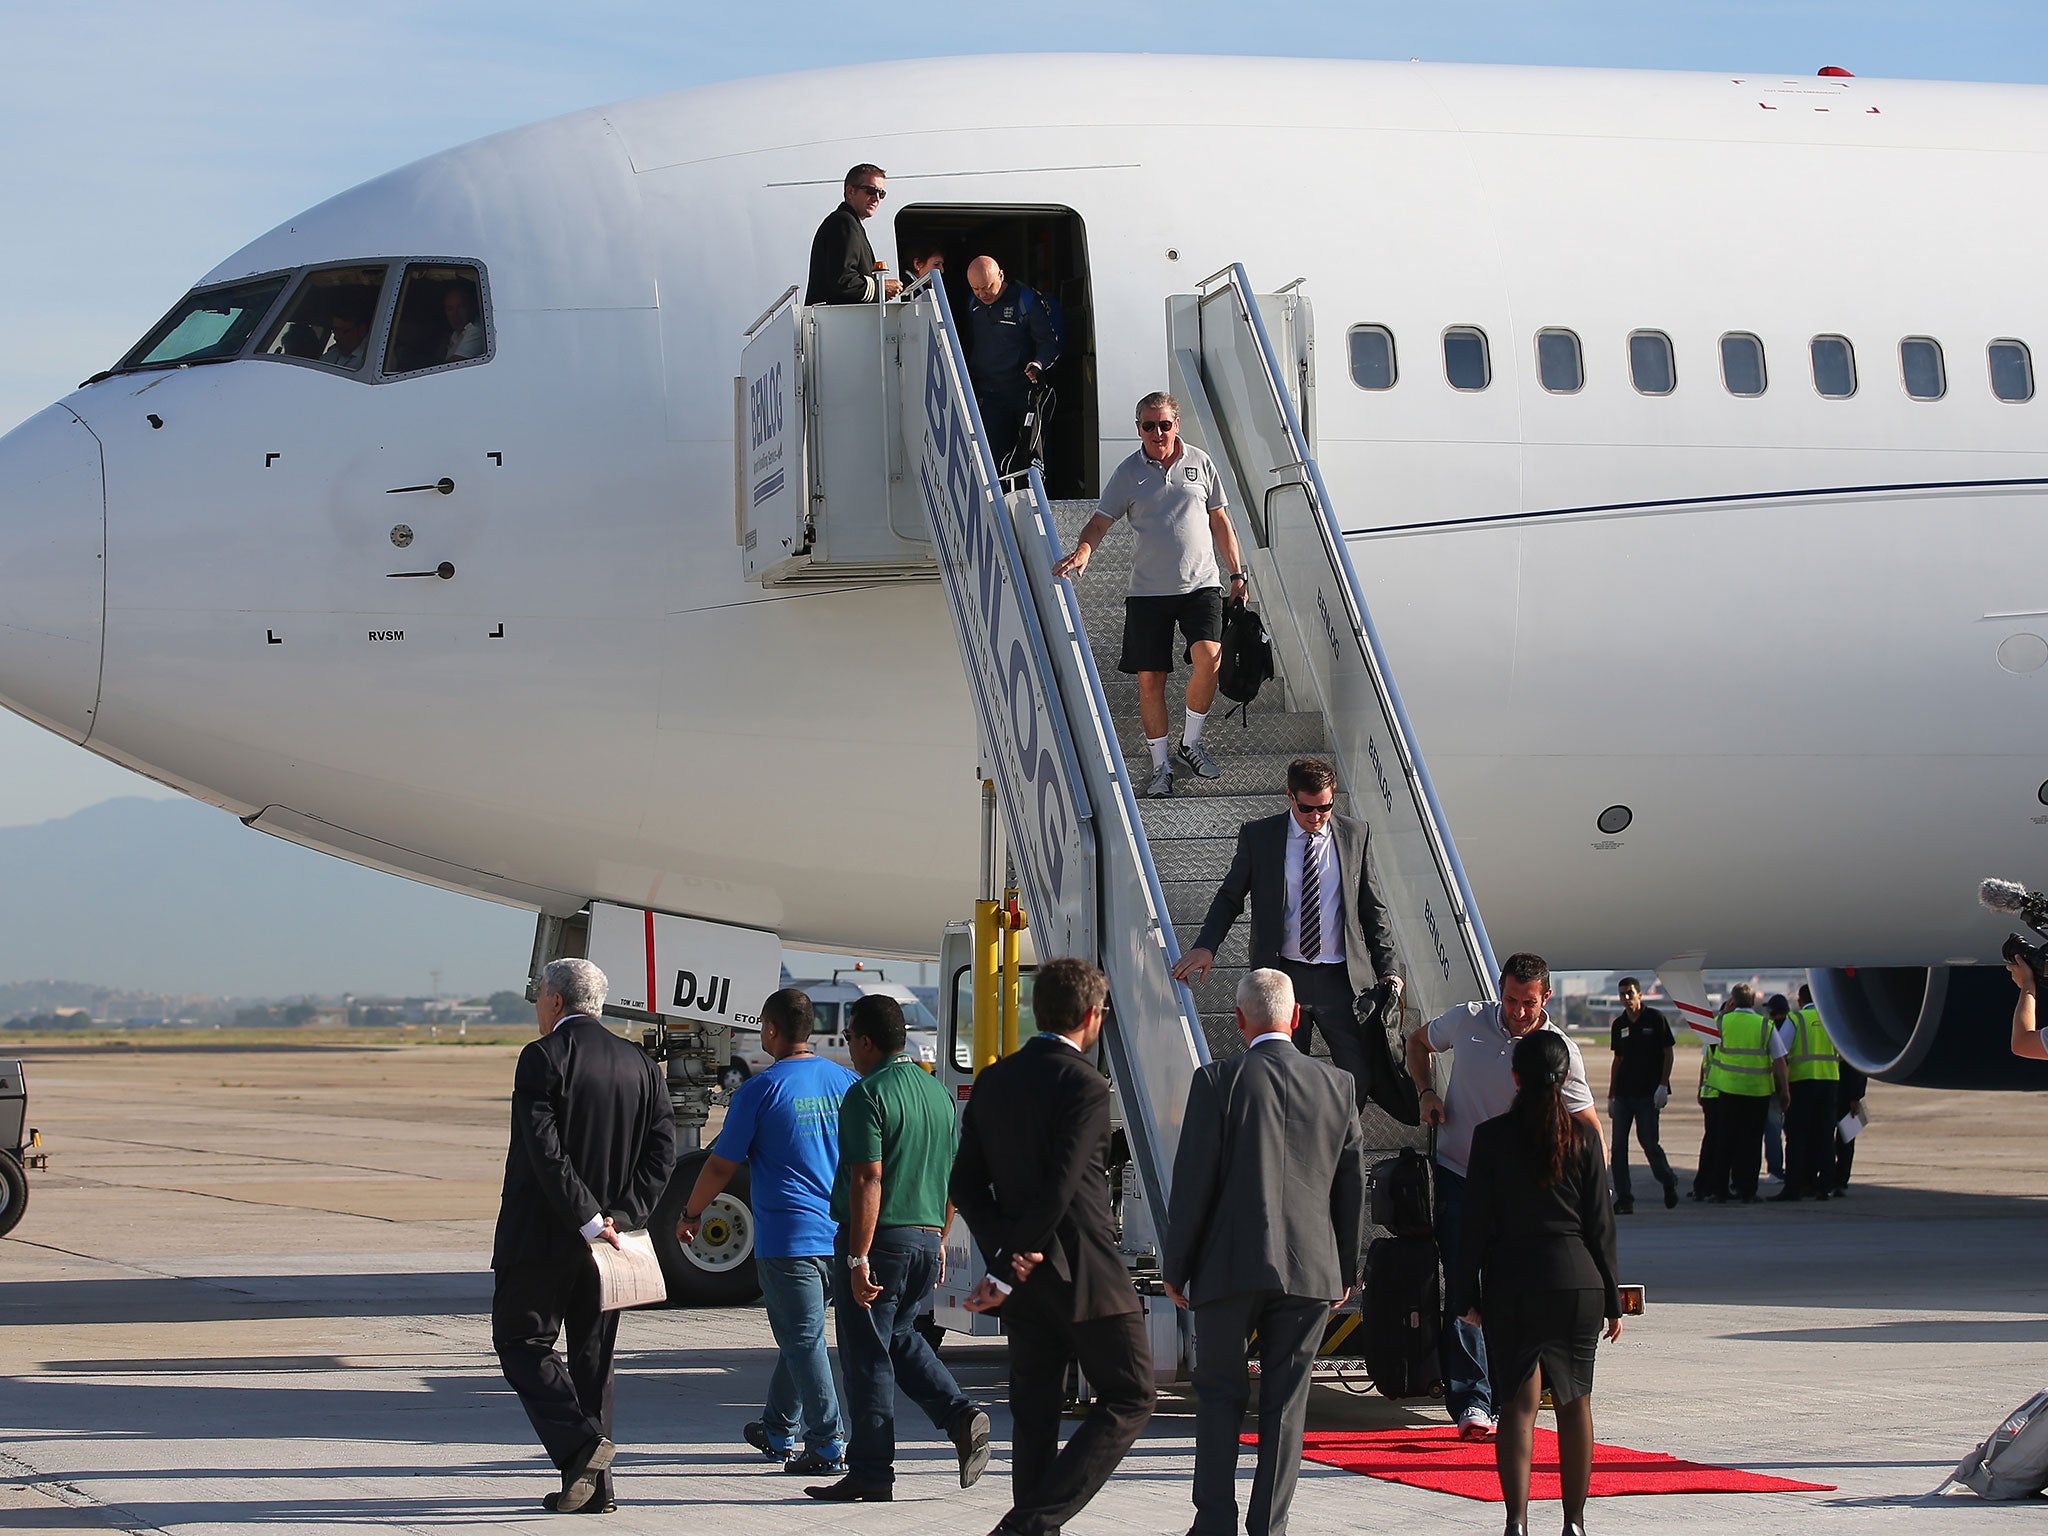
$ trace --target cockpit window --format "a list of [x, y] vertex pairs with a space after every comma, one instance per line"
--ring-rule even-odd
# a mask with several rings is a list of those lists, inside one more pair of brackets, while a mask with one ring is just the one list
[[239, 354], [288, 281], [289, 274], [273, 274], [239, 283], [196, 290], [186, 296], [116, 367], [116, 372], [148, 368], [163, 368], [232, 359]]
[[415, 263], [406, 267], [383, 366], [386, 376], [409, 374], [450, 365], [485, 360], [490, 354], [490, 332], [482, 273], [476, 266], [457, 263]]
[[316, 269], [306, 274], [281, 317], [262, 342], [261, 355], [318, 362], [357, 373], [364, 368], [387, 268], [381, 264]]

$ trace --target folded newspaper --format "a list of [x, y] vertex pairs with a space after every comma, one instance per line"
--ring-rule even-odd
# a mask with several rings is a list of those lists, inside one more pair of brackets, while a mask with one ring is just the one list
[[1843, 1142], [1853, 1142], [1860, 1133], [1869, 1123], [1867, 1110], [1861, 1114], [1851, 1111], [1844, 1114], [1838, 1122], [1837, 1132]]
[[602, 1309], [607, 1311], [653, 1305], [666, 1301], [666, 1284], [649, 1233], [643, 1229], [618, 1232], [620, 1246], [616, 1249], [602, 1236], [588, 1242], [600, 1280]]

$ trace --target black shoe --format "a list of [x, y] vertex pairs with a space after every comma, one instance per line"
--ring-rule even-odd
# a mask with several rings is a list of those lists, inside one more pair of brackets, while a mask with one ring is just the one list
[[1633, 1201], [1629, 1202], [1616, 1202], [1613, 1207], [1614, 1212], [1617, 1216], [1633, 1214], [1634, 1210]]
[[832, 1458], [821, 1454], [814, 1449], [806, 1448], [801, 1454], [793, 1456], [783, 1464], [782, 1470], [787, 1474], [818, 1475], [844, 1474], [848, 1469], [844, 1457]]
[[552, 1510], [558, 1513], [578, 1513], [595, 1500], [616, 1452], [616, 1447], [607, 1437], [599, 1436], [583, 1448], [565, 1470], [563, 1488], [554, 1498]]
[[[592, 1498], [580, 1508], [571, 1512], [579, 1514], [614, 1514], [617, 1508], [610, 1473], [601, 1474]], [[543, 1500], [543, 1509], [552, 1513], [563, 1513], [559, 1508], [560, 1492], [546, 1496]]]
[[960, 1487], [972, 1488], [982, 1475], [990, 1458], [989, 1440], [990, 1422], [988, 1415], [979, 1406], [969, 1403], [959, 1410], [949, 1430], [949, 1437], [958, 1452]]
[[1775, 1195], [1767, 1198], [1772, 1203], [1784, 1203], [1795, 1202], [1805, 1197], [1798, 1192], [1790, 1189], [1786, 1189]]
[[1676, 1208], [1679, 1202], [1679, 1195], [1676, 1181], [1664, 1185], [1664, 1205], [1667, 1210]]
[[1828, 1191], [1817, 1191], [1810, 1196], [1811, 1199], [1817, 1201], [1827, 1201], [1832, 1197]]
[[758, 1450], [770, 1461], [788, 1463], [795, 1454], [793, 1447], [787, 1448], [776, 1447], [769, 1438], [764, 1421], [751, 1421], [743, 1426], [743, 1435], [748, 1444]]
[[804, 1493], [811, 1498], [829, 1502], [892, 1502], [893, 1488], [888, 1485], [868, 1485], [857, 1482], [849, 1475], [832, 1484], [805, 1488]]

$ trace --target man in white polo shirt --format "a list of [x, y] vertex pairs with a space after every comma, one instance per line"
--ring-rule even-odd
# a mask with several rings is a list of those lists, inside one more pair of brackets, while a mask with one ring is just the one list
[[1221, 771], [1201, 745], [1202, 731], [1218, 686], [1226, 584], [1217, 559], [1220, 553], [1228, 571], [1228, 595], [1243, 598], [1245, 587], [1239, 548], [1215, 465], [1203, 450], [1178, 438], [1179, 408], [1173, 396], [1156, 392], [1141, 399], [1136, 414], [1141, 447], [1118, 466], [1105, 485], [1098, 511], [1082, 529], [1075, 550], [1055, 566], [1055, 575], [1079, 578], [1106, 532], [1127, 517], [1136, 539], [1119, 671], [1137, 676], [1141, 717], [1151, 755], [1152, 775], [1145, 793], [1154, 798], [1172, 794], [1173, 768], [1168, 758], [1169, 718], [1164, 689], [1173, 667], [1173, 637], [1177, 625], [1191, 669], [1178, 762], [1201, 778], [1218, 778]]
[[[1511, 1060], [1516, 1041], [1536, 1029], [1550, 1029], [1563, 1036], [1544, 1011], [1551, 992], [1547, 962], [1526, 951], [1508, 956], [1499, 978], [1500, 1002], [1471, 1002], [1446, 1011], [1407, 1039], [1407, 1068], [1420, 1093], [1423, 1123], [1441, 1128], [1435, 1150], [1435, 1228], [1440, 1252], [1450, 1256], [1458, 1251], [1467, 1163], [1476, 1126], [1508, 1112], [1516, 1095]], [[1495, 1422], [1483, 1333], [1446, 1310], [1441, 1331], [1440, 1356], [1448, 1410], [1464, 1439], [1488, 1439], [1494, 1434]], [[1599, 1138], [1602, 1131], [1578, 1046], [1565, 1036], [1571, 1067], [1562, 1091], [1565, 1107], [1588, 1133]], [[1431, 1057], [1446, 1050], [1453, 1053], [1451, 1076], [1441, 1098], [1434, 1088]]]

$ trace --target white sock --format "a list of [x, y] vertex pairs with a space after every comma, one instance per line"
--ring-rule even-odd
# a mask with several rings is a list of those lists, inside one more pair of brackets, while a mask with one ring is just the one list
[[1147, 738], [1147, 743], [1151, 753], [1152, 765], [1155, 771], [1167, 765], [1169, 742], [1169, 736], [1163, 736], [1159, 738]]
[[1191, 747], [1197, 745], [1200, 741], [1206, 721], [1206, 713], [1198, 713], [1190, 709], [1186, 714], [1182, 742]]

